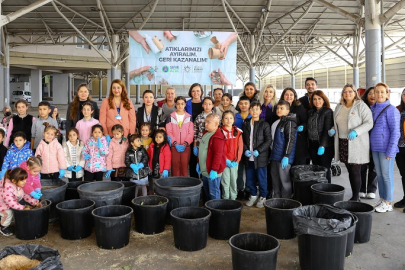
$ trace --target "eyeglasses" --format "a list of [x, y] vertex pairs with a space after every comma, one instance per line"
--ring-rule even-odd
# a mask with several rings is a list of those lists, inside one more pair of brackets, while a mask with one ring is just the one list
[[347, 91], [343, 91], [343, 94], [351, 94], [355, 92], [353, 90], [349, 90]]

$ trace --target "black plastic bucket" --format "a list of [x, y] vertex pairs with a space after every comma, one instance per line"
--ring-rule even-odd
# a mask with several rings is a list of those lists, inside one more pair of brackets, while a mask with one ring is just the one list
[[50, 217], [49, 222], [53, 222], [57, 221], [58, 217], [58, 214], [56, 210], [56, 205], [60, 202], [64, 201], [65, 199], [65, 194], [67, 186], [67, 184], [65, 181], [58, 179], [42, 179], [40, 180], [41, 184], [41, 191], [43, 195], [40, 199], [46, 199], [51, 201], [52, 202], [50, 212]]
[[90, 183], [86, 181], [73, 181], [75, 182], [71, 182], [67, 183], [67, 186], [65, 196], [65, 200], [67, 200], [80, 199], [80, 198], [79, 194], [77, 190], [78, 186], [83, 185], [81, 184]]
[[101, 206], [112, 205], [120, 205], [122, 197], [124, 186], [121, 182], [101, 181], [97, 182], [93, 182], [80, 185], [77, 189], [81, 199], [87, 199], [95, 201], [95, 209]]
[[357, 217], [353, 215], [353, 219], [354, 219], [352, 227], [351, 226], [348, 230], [347, 240], [346, 251], [345, 256], [348, 257], [352, 255], [353, 251], [354, 243], [356, 228], [358, 223], [358, 219]]
[[209, 225], [209, 236], [216, 239], [222, 240], [226, 240], [234, 235], [239, 233], [241, 217], [242, 205], [239, 201], [223, 199], [217, 199], [205, 202], [205, 207], [211, 211], [211, 215]]
[[59, 220], [61, 237], [65, 239], [71, 240], [75, 240], [85, 238], [91, 235], [94, 222], [91, 213], [94, 208], [95, 202], [91, 200], [83, 199], [77, 199], [73, 200], [65, 201], [59, 203], [56, 207], [59, 213]]
[[94, 209], [92, 213], [95, 223], [95, 228], [97, 244], [100, 248], [107, 249], [118, 249], [128, 245], [130, 236], [131, 220], [133, 211], [131, 207], [119, 205], [107, 205]]
[[13, 211], [15, 223], [15, 232], [16, 238], [23, 240], [31, 240], [45, 236], [48, 232], [49, 219], [51, 202], [50, 200], [42, 200], [42, 207], [38, 209], [26, 210], [20, 210], [12, 209]]
[[295, 237], [294, 226], [293, 227], [292, 214], [293, 210], [301, 206], [300, 202], [294, 200], [281, 198], [273, 199], [266, 200], [265, 205], [264, 203], [265, 208], [266, 224], [267, 230], [267, 234], [271, 235], [279, 239], [291, 239]]
[[137, 232], [149, 235], [152, 234], [157, 234], [163, 232], [165, 228], [166, 213], [167, 209], [167, 205], [169, 200], [162, 196], [152, 195], [150, 196], [146, 196], [138, 197], [132, 200], [132, 207], [134, 211], [135, 225], [135, 229]]
[[370, 240], [372, 224], [373, 217], [374, 207], [368, 204], [360, 202], [350, 201], [342, 201], [334, 203], [334, 206], [344, 209], [350, 212], [358, 218], [354, 240], [354, 242], [359, 243], [365, 243]]
[[199, 206], [201, 188], [203, 184], [202, 185], [202, 181], [196, 178], [188, 177], [169, 177], [165, 178], [157, 179], [154, 184], [154, 190], [157, 194], [165, 197], [169, 199], [169, 202], [167, 208], [167, 213], [168, 221], [170, 222], [170, 211], [179, 207], [194, 206]]
[[272, 236], [260, 233], [253, 233], [249, 232], [232, 236], [229, 240], [229, 244], [232, 250], [232, 264], [234, 270], [243, 270], [247, 269], [262, 270], [275, 270], [277, 263], [277, 256], [280, 245], [279, 241]]
[[179, 250], [190, 251], [195, 251], [200, 250], [206, 247], [208, 234], [209, 224], [211, 213], [208, 209], [197, 207], [182, 207], [172, 210], [170, 214], [172, 222], [175, 245]]
[[124, 186], [124, 187], [121, 204], [124, 205], [132, 207], [132, 203], [131, 202], [135, 197], [135, 193], [136, 185], [134, 182], [128, 181], [121, 181], [120, 184], [121, 182]]
[[345, 188], [342, 186], [334, 184], [324, 183], [318, 183], [320, 184], [315, 184], [311, 186], [313, 204], [324, 204], [333, 205], [335, 202], [342, 201], [344, 197]]

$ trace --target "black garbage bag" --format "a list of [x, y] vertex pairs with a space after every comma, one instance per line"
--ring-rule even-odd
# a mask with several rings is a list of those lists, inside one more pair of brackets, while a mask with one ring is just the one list
[[329, 205], [320, 204], [318, 205], [313, 205], [303, 206], [296, 209], [292, 212], [294, 229], [296, 234], [299, 235], [307, 234], [321, 236], [340, 235], [344, 235], [348, 232], [344, 232], [353, 225], [354, 219], [353, 215], [348, 211], [343, 209], [339, 209]]
[[326, 179], [326, 175], [327, 169], [324, 167], [317, 165], [296, 165], [291, 168], [291, 173], [293, 180], [306, 181], [315, 181], [322, 182], [318, 179]]
[[36, 267], [29, 270], [62, 270], [63, 266], [60, 260], [60, 255], [58, 251], [54, 249], [40, 245], [26, 244], [21, 245], [11, 246], [7, 246], [0, 251], [0, 260], [4, 258], [9, 255], [22, 255], [30, 259], [36, 259], [42, 262]]

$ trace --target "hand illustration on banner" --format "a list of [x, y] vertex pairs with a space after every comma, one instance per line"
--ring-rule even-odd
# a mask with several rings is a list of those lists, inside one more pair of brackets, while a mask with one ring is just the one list
[[215, 70], [210, 73], [209, 76], [214, 84], [223, 85], [232, 85], [232, 83], [228, 81], [228, 80], [223, 74], [219, 68], [218, 71], [218, 72]]
[[217, 59], [222, 60], [224, 60], [225, 59], [227, 54], [228, 48], [231, 44], [237, 40], [237, 33], [231, 33], [225, 41], [221, 43], [220, 50], [223, 55], [223, 56]]
[[176, 35], [175, 37], [171, 32], [172, 31], [164, 31], [164, 35], [170, 42], [174, 39], [176, 39]]
[[[137, 76], [144, 75], [146, 75], [149, 81], [151, 81], [154, 77], [154, 70], [153, 69], [152, 66], [143, 66], [143, 67], [136, 69], [130, 72], [129, 76], [130, 78], [131, 79]], [[151, 72], [152, 70], [153, 70], [153, 72]]]
[[146, 42], [146, 41], [145, 37], [141, 36], [138, 32], [139, 31], [129, 31], [129, 35], [144, 48], [144, 49], [149, 55], [149, 52], [150, 48]]

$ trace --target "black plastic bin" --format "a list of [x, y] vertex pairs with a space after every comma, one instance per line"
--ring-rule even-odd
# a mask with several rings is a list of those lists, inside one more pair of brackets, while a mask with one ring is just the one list
[[291, 171], [292, 179], [294, 187], [294, 199], [298, 201], [303, 205], [312, 205], [312, 200], [311, 185], [319, 183], [327, 183], [328, 181], [326, 178], [327, 169], [321, 166], [317, 165], [299, 165], [291, 167]]
[[120, 205], [121, 203], [124, 186], [121, 182], [100, 181], [98, 182], [94, 182], [88, 183], [81, 185], [77, 188], [81, 199], [89, 199], [95, 201], [95, 209], [101, 206], [112, 205]]
[[13, 211], [15, 223], [15, 234], [16, 238], [23, 240], [31, 240], [45, 236], [48, 232], [49, 219], [50, 211], [51, 204], [52, 204], [50, 200], [43, 200], [41, 208], [29, 210], [20, 210], [12, 209]]
[[172, 210], [170, 214], [172, 218], [173, 231], [175, 244], [175, 247], [180, 250], [189, 251], [197, 251], [202, 249], [206, 247], [208, 235], [209, 226], [209, 222], [211, 213], [208, 209], [197, 207], [180, 207]]
[[166, 213], [167, 209], [168, 199], [162, 196], [152, 195], [150, 196], [146, 196], [138, 197], [132, 200], [132, 207], [134, 211], [135, 229], [137, 232], [149, 235], [152, 234], [157, 234], [163, 232], [165, 228]]
[[343, 201], [339, 202], [335, 202], [334, 206], [344, 209], [350, 212], [358, 218], [354, 240], [354, 242], [359, 243], [365, 243], [370, 240], [372, 224], [373, 219], [374, 207], [366, 203], [350, 201]]
[[52, 202], [50, 210], [50, 213], [49, 222], [53, 222], [57, 221], [58, 217], [58, 214], [56, 210], [56, 205], [60, 202], [64, 201], [65, 199], [65, 193], [67, 188], [67, 184], [65, 181], [58, 179], [42, 179], [40, 180], [41, 184], [41, 191], [43, 195], [40, 199], [46, 199], [51, 201]]
[[41, 261], [41, 262], [38, 266], [34, 268], [30, 268], [30, 270], [63, 270], [63, 266], [60, 260], [60, 255], [58, 250], [52, 249], [48, 247], [40, 245], [26, 244], [20, 244], [22, 245], [11, 246], [7, 246], [0, 250], [0, 260], [10, 255], [21, 255], [26, 257], [30, 259], [35, 259]]
[[211, 211], [211, 214], [209, 226], [209, 236], [216, 239], [222, 240], [226, 240], [234, 235], [239, 233], [241, 217], [242, 205], [239, 201], [222, 199], [217, 199], [205, 202], [205, 207]]
[[85, 238], [91, 235], [94, 223], [93, 221], [93, 217], [91, 213], [94, 208], [95, 202], [91, 200], [83, 199], [77, 199], [73, 200], [65, 201], [59, 203], [56, 207], [59, 213], [59, 220], [61, 237], [65, 239], [71, 240], [75, 240]]
[[346, 251], [345, 256], [347, 257], [351, 256], [353, 252], [355, 235], [356, 229], [358, 222], [358, 218], [354, 215], [353, 214], [353, 219], [352, 226], [346, 230], [348, 230], [347, 240]]
[[95, 223], [95, 228], [97, 244], [100, 248], [107, 249], [119, 249], [129, 244], [131, 221], [133, 211], [131, 207], [119, 205], [107, 205], [94, 209], [92, 213]]
[[124, 186], [123, 193], [122, 197], [121, 204], [124, 205], [132, 207], [132, 202], [131, 202], [135, 197], [135, 195], [136, 183], [129, 181], [121, 181], [120, 184], [121, 182]]
[[67, 183], [67, 186], [65, 196], [65, 200], [67, 200], [80, 199], [80, 198], [79, 194], [77, 190], [78, 186], [82, 185], [90, 182], [84, 181], [73, 181], [75, 182], [71, 182]]
[[293, 222], [295, 231], [298, 236], [298, 242], [300, 266], [302, 270], [343, 270], [347, 250], [348, 234], [353, 231], [354, 221], [354, 216], [349, 212], [345, 210], [336, 208], [332, 206], [320, 204], [322, 205], [301, 206], [293, 211]]
[[279, 241], [272, 236], [260, 233], [253, 233], [249, 232], [232, 236], [229, 240], [229, 244], [232, 250], [232, 264], [234, 270], [244, 270], [248, 269], [261, 270], [275, 270], [277, 263], [277, 256], [280, 245]]
[[344, 197], [345, 188], [342, 186], [334, 184], [322, 183], [318, 183], [320, 184], [315, 184], [311, 186], [311, 190], [312, 194], [313, 204], [324, 204], [333, 205], [335, 202], [342, 201]]
[[293, 210], [301, 206], [301, 203], [297, 201], [289, 199], [278, 198], [267, 200], [264, 205], [265, 207], [266, 224], [267, 230], [267, 234], [271, 235], [279, 239], [291, 239], [295, 237], [295, 234], [292, 219], [292, 214]]

